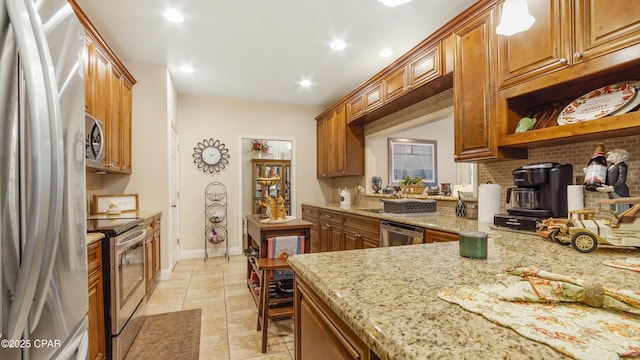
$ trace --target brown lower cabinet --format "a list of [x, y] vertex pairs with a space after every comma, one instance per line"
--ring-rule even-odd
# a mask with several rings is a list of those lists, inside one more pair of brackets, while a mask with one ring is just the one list
[[371, 360], [380, 359], [369, 348], [311, 289], [300, 277], [295, 277], [294, 321], [295, 359], [300, 360], [350, 359]]
[[145, 247], [145, 285], [147, 296], [150, 296], [156, 285], [160, 274], [161, 264], [161, 246], [160, 242], [161, 214], [155, 214], [157, 215], [145, 219], [145, 225], [147, 232], [144, 243]]
[[318, 219], [318, 235], [320, 246], [320, 252], [335, 251], [339, 251], [343, 249], [342, 240], [342, 213], [338, 211], [327, 210], [325, 209], [320, 209]]
[[455, 241], [459, 241], [459, 234], [450, 232], [428, 229], [426, 229], [425, 234], [425, 243], [442, 242]]
[[310, 230], [310, 248], [308, 252], [312, 253], [316, 253], [321, 251], [320, 246], [318, 235], [318, 209], [307, 205], [302, 205], [302, 219], [310, 222], [313, 224]]
[[347, 250], [379, 247], [379, 231], [380, 221], [375, 218], [351, 214], [343, 213], [342, 217], [343, 221], [343, 239], [342, 243], [343, 247], [342, 250]]
[[88, 268], [88, 310], [87, 314], [88, 320], [89, 352], [88, 359], [94, 360], [106, 358], [106, 340], [104, 310], [104, 297], [102, 267], [102, 241], [97, 241], [87, 246]]

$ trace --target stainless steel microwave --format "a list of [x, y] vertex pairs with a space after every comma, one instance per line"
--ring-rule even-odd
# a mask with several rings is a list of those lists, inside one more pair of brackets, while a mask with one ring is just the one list
[[104, 159], [104, 123], [88, 114], [85, 114], [85, 140], [86, 162], [87, 167], [102, 168]]

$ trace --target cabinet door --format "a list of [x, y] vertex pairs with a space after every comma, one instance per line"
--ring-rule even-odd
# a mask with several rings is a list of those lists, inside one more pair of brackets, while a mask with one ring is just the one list
[[321, 250], [318, 232], [318, 208], [312, 207], [306, 205], [302, 205], [302, 219], [308, 221], [312, 223], [310, 230], [310, 253], [316, 253], [321, 251]]
[[145, 287], [148, 294], [153, 285], [155, 277], [154, 276], [154, 267], [153, 263], [154, 259], [153, 248], [153, 234], [146, 236], [144, 244], [145, 244]]
[[347, 122], [349, 123], [359, 118], [364, 115], [364, 98], [362, 94], [358, 94], [352, 98], [347, 102]]
[[407, 89], [407, 67], [402, 67], [384, 78], [383, 83], [383, 102], [386, 103], [395, 99], [401, 96], [406, 93]]
[[456, 53], [454, 77], [455, 138], [455, 156], [456, 160], [492, 158], [497, 156], [497, 147], [493, 130], [493, 118], [495, 93], [492, 67], [494, 63], [493, 46], [493, 11], [490, 11], [474, 19], [464, 26], [454, 32], [456, 43]]
[[637, 1], [619, 0], [574, 0], [575, 12], [574, 19], [575, 27], [575, 37], [574, 62], [585, 61], [623, 48], [640, 42], [640, 13]]
[[102, 240], [88, 245], [87, 250], [88, 280], [88, 310], [87, 314], [88, 318], [89, 354], [88, 358], [93, 360], [106, 358], [106, 345], [104, 301], [104, 284], [102, 272]]
[[567, 67], [569, 65], [572, 54], [571, 33], [571, 17], [569, 0], [551, 0], [547, 1], [528, 1], [529, 12], [537, 19], [529, 30], [510, 36], [497, 35], [498, 41], [498, 65], [501, 88], [526, 81], [539, 75]]
[[440, 61], [438, 57], [438, 46], [435, 46], [426, 50], [409, 63], [408, 67], [409, 71], [409, 89], [413, 90], [422, 85], [440, 76], [441, 72]]
[[332, 225], [330, 229], [329, 250], [330, 251], [340, 251], [344, 249], [343, 241], [342, 236], [342, 227], [334, 225]]
[[106, 339], [104, 317], [104, 301], [103, 284], [102, 269], [88, 276], [88, 314], [89, 358], [93, 360], [106, 358]]
[[373, 110], [379, 107], [383, 104], [382, 89], [382, 82], [377, 82], [376, 84], [364, 91], [364, 109], [365, 113]]
[[108, 88], [109, 86], [108, 96], [109, 102], [105, 122], [105, 136], [106, 142], [104, 165], [111, 170], [120, 170], [122, 165], [121, 162], [121, 140], [122, 136], [121, 131], [120, 104], [121, 74], [114, 68], [110, 68], [109, 73]]
[[153, 255], [153, 274], [154, 280], [157, 280], [160, 274], [161, 268], [161, 247], [160, 230], [157, 230], [153, 235], [153, 241], [152, 245]]
[[380, 242], [379, 235], [378, 237], [374, 237], [370, 235], [364, 235], [362, 238], [362, 249], [376, 248], [379, 247]]
[[349, 359], [369, 360], [376, 357], [359, 337], [305, 284], [296, 278], [295, 284], [296, 288], [294, 324], [295, 338], [295, 358], [300, 360]]
[[[347, 168], [347, 157], [346, 134], [347, 127], [345, 106], [340, 106], [334, 113], [332, 120], [332, 138], [335, 143], [334, 154], [331, 154], [333, 161], [329, 161], [329, 173], [337, 175], [345, 175]], [[333, 164], [336, 167], [332, 167]]]
[[92, 87], [92, 98], [93, 116], [98, 119], [104, 121], [106, 126], [110, 98], [109, 97], [110, 70], [108, 57], [97, 47], [95, 47], [95, 55], [94, 59], [95, 63], [94, 67], [95, 71], [94, 76], [92, 79], [93, 86]]
[[90, 36], [85, 35], [85, 55], [84, 60], [85, 104], [85, 111], [89, 114], [95, 117], [93, 101], [94, 97], [94, 88], [96, 73], [96, 61], [95, 44], [93, 40]]
[[326, 117], [317, 121], [317, 127], [317, 177], [324, 177], [328, 176], [328, 166], [329, 168], [328, 159], [329, 154], [332, 150], [331, 146], [330, 129], [330, 117]]
[[362, 249], [362, 236], [361, 234], [348, 229], [343, 229], [343, 238], [342, 242], [343, 246], [343, 250], [347, 250]]
[[124, 173], [131, 173], [132, 155], [132, 87], [131, 83], [123, 78], [122, 82], [122, 86], [120, 90], [120, 109], [121, 131], [121, 150], [122, 164], [121, 168]]
[[331, 247], [330, 247], [332, 232], [331, 233], [332, 224], [324, 222], [319, 223], [318, 233], [320, 248], [320, 252], [325, 252], [330, 251]]

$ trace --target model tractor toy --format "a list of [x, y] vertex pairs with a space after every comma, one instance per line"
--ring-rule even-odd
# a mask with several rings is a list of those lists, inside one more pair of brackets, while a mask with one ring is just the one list
[[559, 219], [551, 218], [544, 221], [537, 234], [546, 238], [553, 240], [562, 245], [570, 245], [576, 250], [583, 253], [588, 253], [596, 249], [599, 244], [615, 246], [635, 247], [640, 248], [640, 203], [619, 214], [611, 214], [610, 219], [596, 219], [592, 216], [595, 213], [587, 210], [581, 210], [576, 219]]

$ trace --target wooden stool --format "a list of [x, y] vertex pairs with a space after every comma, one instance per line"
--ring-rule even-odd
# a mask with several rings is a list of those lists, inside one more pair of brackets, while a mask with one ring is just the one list
[[[267, 344], [268, 318], [277, 319], [289, 318], [293, 316], [293, 293], [291, 296], [277, 299], [269, 299], [269, 286], [272, 279], [271, 274], [273, 270], [289, 270], [291, 269], [287, 261], [277, 258], [257, 258], [256, 265], [261, 274], [260, 299], [258, 310], [257, 329], [258, 331], [262, 330], [262, 353], [266, 353]], [[275, 304], [283, 305], [278, 307], [272, 308], [269, 307]]]

